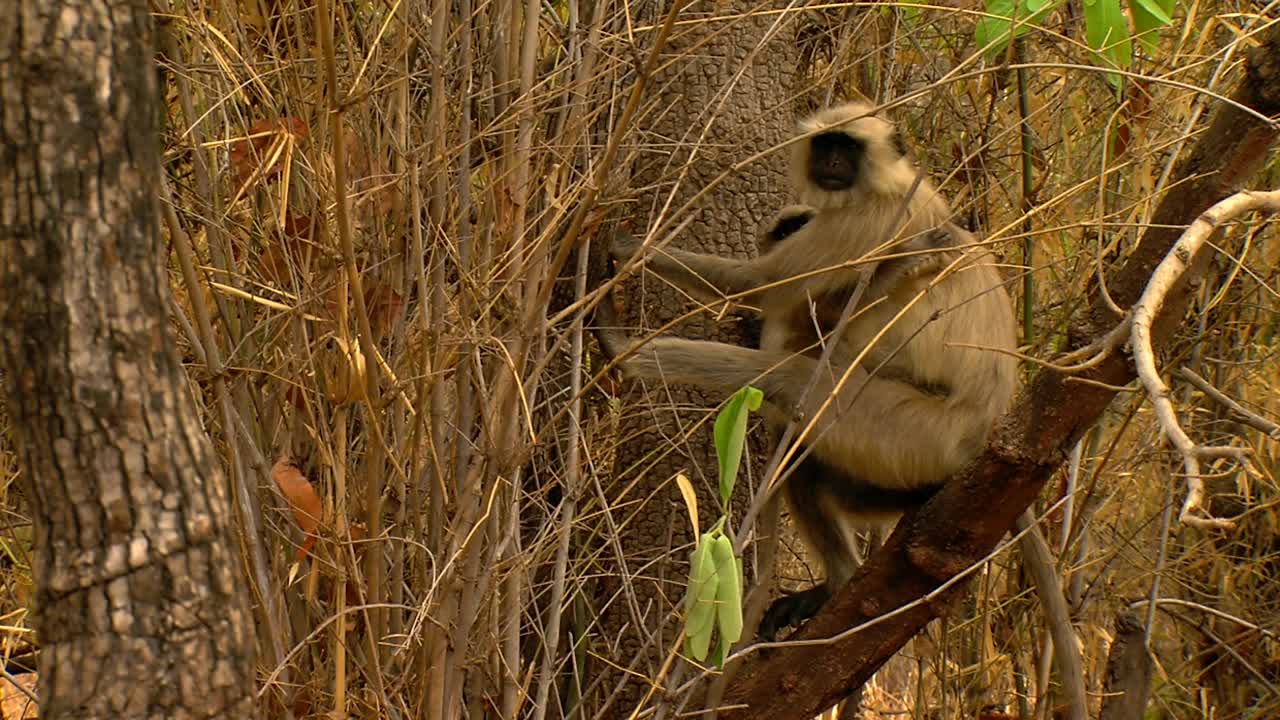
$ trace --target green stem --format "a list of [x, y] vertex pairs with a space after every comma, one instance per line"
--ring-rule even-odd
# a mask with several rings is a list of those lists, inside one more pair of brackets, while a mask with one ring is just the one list
[[[1032, 134], [1029, 122], [1029, 99], [1025, 68], [1019, 67], [1016, 71], [1021, 142], [1021, 152], [1022, 210], [1024, 217], [1022, 224], [1023, 240], [1023, 264], [1026, 269], [1023, 278], [1023, 301], [1022, 305], [1023, 343], [1030, 343], [1034, 337], [1033, 311], [1034, 307], [1034, 248], [1030, 211], [1034, 204], [1033, 198], [1034, 188], [1032, 173]], [[1018, 57], [1018, 63], [1022, 61], [1023, 49], [1021, 40], [1015, 40], [1015, 52]]]

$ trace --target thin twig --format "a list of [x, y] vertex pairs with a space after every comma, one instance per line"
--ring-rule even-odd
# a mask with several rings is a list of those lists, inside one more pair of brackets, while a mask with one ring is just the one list
[[1238, 416], [1243, 423], [1262, 432], [1270, 438], [1280, 440], [1280, 424], [1268, 420], [1249, 410], [1213, 386], [1206, 380], [1188, 368], [1182, 367], [1179, 371], [1179, 375], [1189, 382], [1203, 393], [1226, 407]]

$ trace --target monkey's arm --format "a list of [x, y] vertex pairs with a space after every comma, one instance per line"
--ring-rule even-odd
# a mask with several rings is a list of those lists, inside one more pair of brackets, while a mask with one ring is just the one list
[[753, 350], [714, 342], [659, 338], [639, 347], [621, 366], [628, 375], [694, 385], [727, 394], [749, 384], [761, 389], [774, 411], [789, 414], [798, 410], [803, 423], [818, 415], [819, 419], [807, 442], [826, 463], [853, 470], [867, 482], [886, 489], [909, 489], [933, 485], [960, 469], [980, 450], [996, 414], [986, 407], [962, 402], [927, 391], [901, 379], [873, 376], [861, 368], [855, 368], [837, 398], [819, 416], [819, 411], [843, 373], [843, 368], [824, 368], [804, 404], [800, 398], [818, 364], [815, 359], [782, 351]]
[[[646, 268], [695, 296], [706, 299], [718, 299], [733, 295], [745, 295], [765, 284], [755, 261], [735, 259], [668, 248], [648, 255], [646, 259]], [[620, 235], [616, 237], [611, 248], [611, 253], [621, 263], [638, 254], [641, 244], [632, 238]]]

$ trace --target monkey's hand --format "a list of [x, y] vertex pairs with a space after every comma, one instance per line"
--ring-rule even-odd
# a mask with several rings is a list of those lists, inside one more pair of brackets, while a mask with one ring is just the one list
[[617, 366], [624, 376], [633, 378], [660, 377], [661, 373], [657, 350], [665, 340], [660, 338], [645, 342], [643, 338], [632, 337], [616, 329], [602, 327], [596, 329], [596, 336], [601, 348], [602, 354], [610, 361], [621, 358]]
[[806, 590], [780, 597], [772, 603], [765, 613], [761, 621], [759, 632], [760, 637], [767, 641], [773, 641], [778, 631], [789, 626], [798, 626], [816, 614], [831, 596], [826, 583], [822, 583]]
[[763, 331], [763, 319], [757, 315], [751, 314], [743, 313], [738, 316], [740, 332], [743, 334], [742, 346], [753, 349], [759, 349]]
[[621, 233], [615, 236], [610, 247], [610, 252], [619, 267], [639, 253], [642, 243], [629, 235]]
[[630, 339], [623, 333], [615, 328], [607, 327], [596, 327], [595, 334], [603, 356], [610, 361], [626, 353], [632, 344]]

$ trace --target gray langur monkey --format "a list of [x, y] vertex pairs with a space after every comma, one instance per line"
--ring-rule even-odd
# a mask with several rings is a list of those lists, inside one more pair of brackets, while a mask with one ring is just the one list
[[[825, 564], [826, 583], [774, 602], [761, 628], [765, 635], [811, 616], [856, 571], [855, 530], [891, 522], [926, 499], [982, 450], [995, 420], [1009, 407], [1016, 387], [1016, 328], [1011, 302], [993, 256], [951, 220], [949, 204], [903, 152], [892, 125], [861, 102], [826, 109], [801, 122], [791, 158], [791, 178], [802, 205], [785, 208], [760, 237], [762, 254], [748, 261], [667, 248], [646, 258], [647, 269], [697, 296], [738, 300], [759, 307], [763, 320], [759, 350], [712, 342], [663, 337], [638, 345], [609, 331], [598, 334], [608, 355], [622, 355], [623, 374], [692, 385], [727, 395], [750, 383], [764, 391], [766, 420], [776, 431], [796, 413], [803, 421], [818, 419], [804, 442], [812, 451], [788, 477], [783, 492], [803, 537]], [[610, 250], [620, 263], [634, 257], [641, 247], [632, 238], [618, 237]], [[844, 307], [862, 285], [854, 315], [838, 336], [832, 336]], [[828, 367], [818, 367], [824, 344], [832, 344]]]

